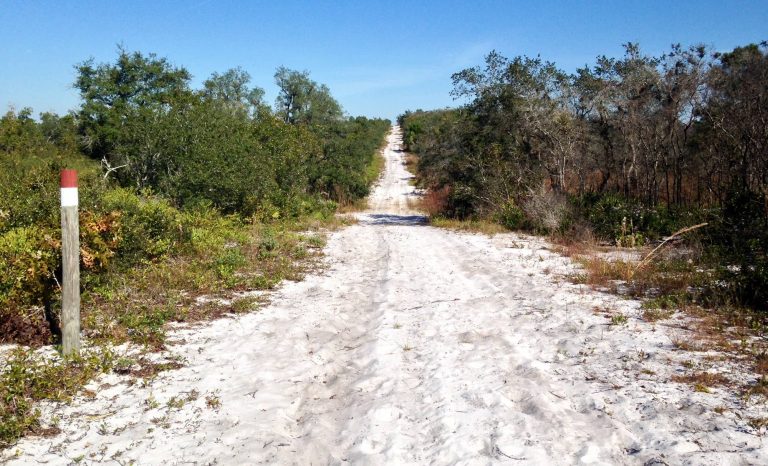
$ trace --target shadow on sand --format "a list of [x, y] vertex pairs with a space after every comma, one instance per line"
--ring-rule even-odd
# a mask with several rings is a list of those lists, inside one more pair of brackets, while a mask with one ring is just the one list
[[406, 215], [384, 214], [368, 214], [367, 218], [361, 219], [361, 223], [365, 223], [373, 225], [398, 226], [422, 226], [428, 223], [427, 217], [420, 215]]

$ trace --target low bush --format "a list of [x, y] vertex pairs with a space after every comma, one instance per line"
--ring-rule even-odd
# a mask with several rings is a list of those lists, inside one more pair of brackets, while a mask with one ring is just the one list
[[711, 213], [710, 234], [706, 241], [709, 251], [708, 258], [718, 271], [718, 278], [725, 284], [715, 289], [713, 294], [724, 294], [735, 301], [760, 310], [768, 310], [768, 202], [765, 195], [745, 190], [732, 190], [721, 210]]
[[526, 213], [512, 200], [510, 200], [503, 204], [495, 215], [495, 219], [498, 223], [511, 230], [523, 229], [526, 225]]
[[189, 236], [184, 227], [184, 216], [166, 200], [148, 193], [138, 194], [131, 190], [122, 188], [105, 191], [99, 207], [101, 214], [96, 230], [105, 244], [113, 245], [114, 253], [118, 255], [123, 265], [129, 265], [142, 260], [149, 260], [177, 250], [180, 244], [189, 240]]
[[421, 201], [421, 206], [426, 212], [431, 217], [439, 216], [445, 213], [451, 196], [451, 191], [449, 186], [446, 186], [440, 189], [431, 189], [426, 192]]
[[80, 357], [67, 359], [42, 357], [29, 350], [18, 348], [8, 355], [0, 368], [0, 448], [6, 448], [26, 432], [40, 427], [40, 412], [35, 407], [35, 402], [44, 399], [55, 401], [69, 401], [95, 374], [110, 370], [114, 363], [114, 354], [106, 349], [87, 351]]
[[52, 232], [32, 227], [20, 227], [8, 231], [0, 235], [0, 305], [7, 306], [11, 303], [25, 303], [40, 304], [46, 295], [50, 294], [49, 283], [53, 277], [59, 262], [57, 251], [58, 245], [51, 236]]
[[569, 227], [572, 222], [572, 216], [570, 207], [565, 196], [555, 192], [543, 186], [536, 190], [531, 190], [523, 203], [522, 208], [530, 225], [536, 230], [552, 234], [561, 233], [565, 231]]

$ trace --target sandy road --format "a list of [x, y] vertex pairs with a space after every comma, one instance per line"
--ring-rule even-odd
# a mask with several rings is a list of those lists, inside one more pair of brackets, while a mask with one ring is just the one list
[[[734, 402], [726, 393], [696, 394], [688, 386], [668, 382], [679, 360], [666, 331], [638, 320], [638, 303], [615, 298], [564, 282], [559, 276], [574, 270], [567, 260], [550, 252], [544, 240], [513, 234], [490, 237], [456, 233], [426, 226], [422, 218], [408, 207], [412, 192], [399, 150], [400, 134], [394, 129], [386, 149], [386, 171], [359, 223], [331, 235], [326, 251], [329, 268], [301, 282], [284, 284], [263, 311], [175, 332], [173, 351], [187, 360], [185, 368], [165, 373], [146, 386], [128, 385], [119, 376], [107, 376], [95, 384], [97, 399], [58, 408], [63, 433], [51, 439], [24, 439], [17, 447], [20, 456], [10, 463], [64, 464], [81, 456], [86, 463], [195, 464], [755, 464], [768, 458], [762, 438], [740, 429], [734, 416], [713, 409]], [[611, 326], [593, 308], [606, 307], [629, 317], [627, 325]], [[188, 397], [182, 407], [168, 401]], [[215, 410], [205, 397], [221, 403]], [[195, 389], [201, 396], [187, 397]]]

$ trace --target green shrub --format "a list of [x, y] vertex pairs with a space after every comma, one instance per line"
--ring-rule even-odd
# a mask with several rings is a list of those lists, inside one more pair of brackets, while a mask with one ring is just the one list
[[572, 203], [581, 216], [586, 219], [600, 238], [615, 241], [620, 245], [642, 245], [646, 238], [651, 239], [658, 239], [669, 235], [685, 227], [700, 223], [706, 218], [705, 212], [700, 209], [680, 206], [673, 208], [668, 208], [662, 204], [651, 207], [645, 205], [639, 201], [626, 198], [616, 194], [587, 194], [576, 198], [572, 198]]
[[658, 309], [665, 310], [672, 310], [680, 308], [682, 305], [686, 304], [690, 301], [690, 297], [683, 292], [675, 292], [668, 294], [662, 294], [654, 298], [646, 300], [642, 304], [642, 308], [648, 310]]
[[461, 219], [466, 219], [472, 217], [475, 212], [475, 207], [476, 197], [473, 187], [460, 183], [452, 185], [451, 189], [447, 191], [448, 195], [444, 207], [443, 212], [446, 216]]
[[237, 270], [243, 267], [247, 264], [247, 259], [239, 247], [229, 247], [220, 253], [214, 264], [215, 269], [219, 277], [220, 278], [229, 284], [231, 284]]
[[33, 225], [53, 226], [58, 218], [59, 204], [59, 184], [56, 177], [57, 173], [49, 166], [34, 166], [16, 165], [12, 166], [8, 163], [0, 163], [0, 216], [0, 231], [12, 228]]
[[505, 227], [512, 230], [523, 228], [525, 225], [526, 219], [525, 214], [522, 209], [515, 204], [514, 201], [510, 200], [500, 208], [496, 215], [496, 221]]
[[121, 263], [129, 265], [138, 261], [155, 258], [174, 251], [178, 248], [179, 243], [185, 240], [181, 213], [170, 205], [168, 201], [147, 193], [140, 195], [128, 189], [119, 188], [105, 192], [100, 208], [103, 213], [116, 213], [118, 220], [115, 231], [110, 231], [110, 235], [117, 235], [118, 240], [116, 253], [120, 255]]
[[731, 190], [721, 211], [712, 213], [710, 226], [711, 236], [708, 240], [711, 253], [711, 259], [717, 268], [719, 277], [725, 284], [725, 289], [714, 290], [715, 294], [724, 292], [737, 302], [761, 310], [768, 310], [768, 213], [764, 195], [744, 190]]
[[185, 232], [184, 237], [186, 241], [185, 250], [203, 258], [215, 256], [228, 245], [243, 244], [250, 240], [244, 228], [244, 222], [240, 217], [235, 215], [223, 216], [211, 208], [200, 207], [192, 210], [187, 210], [182, 213], [182, 224]]
[[644, 246], [645, 242], [645, 238], [643, 234], [635, 231], [634, 226], [632, 222], [627, 222], [627, 218], [625, 216], [622, 220], [619, 232], [615, 239], [616, 246], [621, 247], [626, 247], [631, 248]]
[[59, 262], [59, 251], [57, 242], [52, 238], [52, 231], [34, 227], [19, 227], [0, 234], [0, 305], [5, 306], [12, 302], [17, 303], [24, 303], [41, 304], [45, 295], [50, 293], [50, 285]]
[[632, 225], [639, 224], [642, 219], [642, 211], [636, 204], [630, 203], [626, 200], [618, 195], [609, 194], [604, 196], [590, 195], [584, 196], [580, 201], [585, 210], [585, 215], [595, 231], [600, 237], [613, 239], [621, 236], [622, 232], [622, 226], [628, 223]]

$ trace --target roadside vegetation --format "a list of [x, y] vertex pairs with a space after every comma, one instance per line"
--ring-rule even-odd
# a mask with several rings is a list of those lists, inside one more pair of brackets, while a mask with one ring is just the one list
[[688, 247], [680, 263], [704, 266], [708, 279], [697, 274], [692, 293], [683, 292], [679, 299], [716, 304], [728, 303], [768, 311], [768, 135], [763, 124], [768, 110], [768, 43], [739, 47], [728, 53], [712, 53], [702, 46], [686, 48], [677, 45], [660, 58], [644, 55], [637, 44], [626, 44], [626, 55], [620, 58], [598, 57], [595, 64], [570, 75], [540, 58], [518, 57], [511, 60], [491, 51], [484, 65], [454, 73], [454, 96], [468, 103], [458, 109], [407, 112], [399, 117], [407, 150], [417, 157], [418, 184], [428, 189], [423, 205], [431, 215], [457, 219], [492, 220], [508, 228], [549, 234], [563, 241], [594, 240], [628, 248], [652, 245], [686, 227], [701, 226], [675, 239]]
[[[298, 279], [314, 266], [324, 241], [322, 231], [340, 224], [335, 209], [364, 199], [381, 166], [376, 154], [391, 123], [385, 120], [346, 117], [327, 87], [312, 80], [308, 73], [279, 68], [274, 77], [281, 91], [273, 108], [264, 102], [262, 89], [250, 85], [250, 76], [239, 67], [210, 76], [201, 89], [191, 89], [189, 71], [155, 55], [119, 50], [115, 62], [98, 64], [88, 60], [77, 65], [76, 87], [82, 98], [81, 106], [66, 116], [45, 113], [34, 119], [32, 109], [10, 110], [0, 120], [0, 342], [18, 347], [0, 356], [0, 447], [8, 446], [25, 433], [40, 427], [36, 400], [66, 401], [97, 373], [132, 366], [111, 351], [116, 344], [130, 342], [151, 349], [164, 348], [167, 322], [189, 322], [255, 309], [262, 299], [258, 291], [272, 288], [283, 279]], [[82, 324], [87, 349], [81, 357], [65, 361], [41, 347], [58, 343], [60, 298], [59, 172], [64, 167], [79, 171], [82, 281], [83, 285]]]
[[[705, 346], [731, 349], [753, 361], [764, 361], [767, 349], [763, 343], [768, 309], [768, 135], [765, 124], [768, 114], [768, 43], [739, 47], [727, 53], [714, 53], [703, 46], [673, 46], [669, 52], [659, 57], [645, 55], [637, 44], [627, 43], [623, 58], [598, 57], [595, 63], [568, 74], [544, 59], [521, 56], [509, 59], [494, 51], [488, 54], [483, 65], [454, 73], [452, 96], [466, 103], [455, 109], [406, 112], [398, 118], [419, 186], [427, 190], [422, 205], [438, 226], [455, 224], [488, 232], [487, 221], [510, 229], [550, 235], [561, 250], [583, 264], [583, 272], [573, 278], [582, 283], [644, 299], [645, 315], [650, 322], [668, 318], [679, 309], [702, 320], [696, 335], [709, 343], [717, 332], [719, 343]], [[635, 261], [612, 258], [605, 245], [637, 251]], [[759, 375], [758, 386], [768, 386], [763, 363]]]

